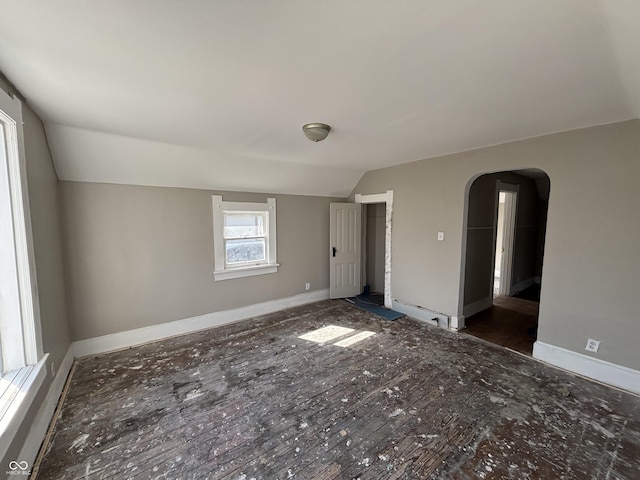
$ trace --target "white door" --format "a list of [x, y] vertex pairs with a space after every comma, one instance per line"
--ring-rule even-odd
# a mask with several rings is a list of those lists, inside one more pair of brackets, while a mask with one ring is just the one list
[[355, 296], [361, 294], [361, 205], [353, 203], [330, 203], [330, 298], [343, 298]]

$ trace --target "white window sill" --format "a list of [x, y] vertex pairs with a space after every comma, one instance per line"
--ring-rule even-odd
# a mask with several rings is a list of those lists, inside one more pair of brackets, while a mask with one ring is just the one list
[[276, 273], [279, 264], [268, 264], [266, 265], [260, 265], [250, 266], [218, 271], [214, 271], [214, 280], [217, 281], [252, 276], [267, 274]]
[[0, 379], [0, 446], [0, 459], [4, 456], [18, 430], [23, 422], [46, 377], [47, 372], [46, 365], [48, 354], [37, 364], [27, 366], [15, 371], [5, 373]]

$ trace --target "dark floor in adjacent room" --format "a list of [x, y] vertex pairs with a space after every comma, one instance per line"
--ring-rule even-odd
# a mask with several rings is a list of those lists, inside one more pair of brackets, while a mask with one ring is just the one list
[[[39, 479], [150, 479], [353, 479], [436, 478], [449, 479], [640, 479], [640, 397], [594, 383], [477, 339], [433, 327], [405, 317], [391, 323], [342, 301], [326, 300], [215, 329], [100, 356], [77, 361], [66, 398], [39, 471]], [[324, 334], [324, 344], [299, 337], [331, 324], [316, 334]]]
[[523, 298], [503, 296], [494, 297], [492, 307], [466, 319], [464, 332], [492, 343], [509, 348], [527, 355], [532, 355], [533, 345], [536, 339], [538, 320], [539, 302], [527, 298], [532, 298], [528, 295]]

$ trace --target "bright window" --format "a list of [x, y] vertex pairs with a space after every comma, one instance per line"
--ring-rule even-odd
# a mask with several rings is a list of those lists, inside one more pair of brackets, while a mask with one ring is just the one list
[[213, 195], [214, 231], [214, 242], [215, 262], [214, 277], [216, 281], [247, 276], [276, 273], [278, 265], [276, 259], [276, 207], [274, 198], [269, 198], [266, 203], [252, 203], [223, 201], [221, 196]]
[[223, 212], [224, 218], [224, 227], [225, 259], [226, 267], [253, 265], [261, 264], [267, 262], [267, 251], [268, 235], [267, 230], [268, 216], [268, 212], [240, 212], [232, 211], [230, 212]]

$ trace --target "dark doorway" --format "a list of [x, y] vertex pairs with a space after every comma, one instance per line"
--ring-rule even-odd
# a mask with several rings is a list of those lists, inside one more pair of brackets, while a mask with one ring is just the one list
[[385, 263], [386, 207], [386, 203], [378, 203], [374, 204], [366, 204], [364, 213], [365, 245], [365, 252], [363, 265], [365, 278], [365, 292], [382, 296], [382, 305], [385, 283]]

